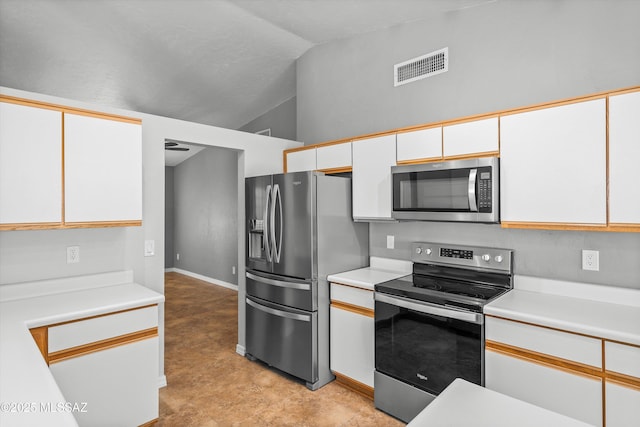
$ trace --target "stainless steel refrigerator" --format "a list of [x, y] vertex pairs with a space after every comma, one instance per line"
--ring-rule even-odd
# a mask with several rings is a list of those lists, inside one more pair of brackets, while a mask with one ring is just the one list
[[351, 209], [351, 179], [314, 172], [290, 173], [246, 178], [247, 257], [246, 264], [246, 354], [248, 358], [261, 360], [271, 366], [303, 380], [309, 389], [315, 390], [334, 379], [329, 366], [329, 287], [327, 275], [368, 265], [368, 223], [353, 223]]

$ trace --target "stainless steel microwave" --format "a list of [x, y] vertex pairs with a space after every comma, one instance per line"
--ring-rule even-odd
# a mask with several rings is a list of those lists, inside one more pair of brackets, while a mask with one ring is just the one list
[[391, 167], [392, 179], [393, 218], [403, 220], [451, 221], [466, 222], [499, 223], [499, 159], [495, 157], [457, 160], [412, 165], [396, 166]]

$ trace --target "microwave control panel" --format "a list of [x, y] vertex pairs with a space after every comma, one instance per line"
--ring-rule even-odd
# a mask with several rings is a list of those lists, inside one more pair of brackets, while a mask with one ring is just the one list
[[490, 166], [485, 168], [478, 168], [477, 190], [478, 200], [477, 200], [479, 212], [492, 212], [492, 178], [491, 176], [492, 172]]

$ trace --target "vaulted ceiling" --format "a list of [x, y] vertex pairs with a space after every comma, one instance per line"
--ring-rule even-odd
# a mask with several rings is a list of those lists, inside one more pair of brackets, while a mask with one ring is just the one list
[[0, 86], [8, 87], [222, 127], [236, 129], [296, 95], [295, 62], [307, 50], [317, 45], [411, 21], [433, 18], [446, 11], [471, 7], [498, 0], [0, 0]]

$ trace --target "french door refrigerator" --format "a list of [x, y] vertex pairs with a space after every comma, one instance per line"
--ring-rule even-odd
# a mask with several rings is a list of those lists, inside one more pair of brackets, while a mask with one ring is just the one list
[[329, 366], [329, 313], [330, 293], [327, 275], [368, 265], [368, 223], [354, 223], [351, 212], [351, 179], [314, 172], [297, 172], [247, 178], [245, 183], [246, 189], [247, 254], [246, 267], [246, 356], [250, 359], [258, 359], [271, 366], [303, 380], [309, 389], [315, 390], [334, 379]]

